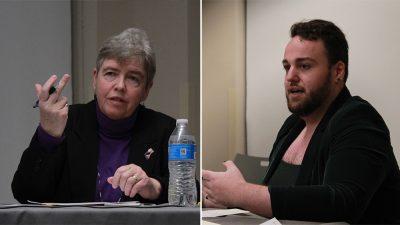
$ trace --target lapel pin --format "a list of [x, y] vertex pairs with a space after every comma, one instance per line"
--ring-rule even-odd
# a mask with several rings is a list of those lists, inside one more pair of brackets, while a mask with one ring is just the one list
[[144, 155], [147, 161], [148, 160], [149, 160], [151, 156], [152, 153], [154, 153], [154, 150], [151, 148], [150, 147]]

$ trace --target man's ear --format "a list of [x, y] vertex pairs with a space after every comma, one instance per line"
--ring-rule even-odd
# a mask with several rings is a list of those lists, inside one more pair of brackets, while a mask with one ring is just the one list
[[345, 74], [345, 70], [346, 66], [343, 61], [339, 61], [332, 67], [333, 77], [335, 82], [337, 83], [342, 80], [344, 80]]

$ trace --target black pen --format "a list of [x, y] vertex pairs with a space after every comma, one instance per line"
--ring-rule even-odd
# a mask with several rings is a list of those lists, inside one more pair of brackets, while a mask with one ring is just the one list
[[[57, 89], [53, 86], [51, 86], [51, 88], [49, 90], [49, 95], [53, 94], [56, 90]], [[37, 100], [33, 107], [34, 108], [40, 107], [39, 106], [39, 100]]]

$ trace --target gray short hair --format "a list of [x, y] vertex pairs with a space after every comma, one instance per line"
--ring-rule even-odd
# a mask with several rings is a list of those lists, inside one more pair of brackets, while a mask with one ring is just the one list
[[96, 67], [97, 71], [99, 71], [105, 59], [115, 59], [120, 62], [136, 58], [143, 60], [145, 72], [147, 73], [146, 86], [153, 80], [156, 71], [155, 54], [153, 50], [146, 32], [140, 29], [136, 28], [128, 28], [119, 34], [111, 37], [103, 43], [98, 53], [96, 63]]

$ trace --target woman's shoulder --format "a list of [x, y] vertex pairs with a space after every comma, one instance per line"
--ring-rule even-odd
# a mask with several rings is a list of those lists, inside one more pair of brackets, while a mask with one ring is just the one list
[[156, 127], [158, 128], [163, 127], [172, 128], [172, 130], [175, 126], [176, 120], [172, 117], [168, 115], [146, 107], [142, 105], [140, 105], [140, 106], [137, 117], [137, 122], [141, 124], [145, 124], [148, 127]]
[[138, 116], [142, 117], [143, 118], [168, 122], [175, 121], [175, 119], [168, 115], [163, 113], [146, 107], [142, 105], [141, 104], [139, 109]]

